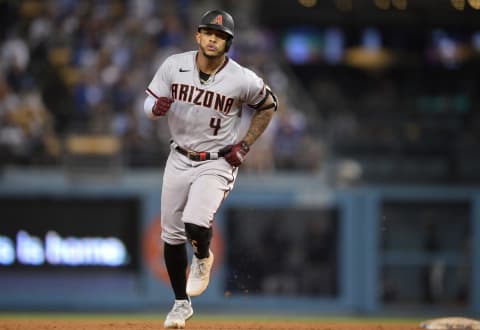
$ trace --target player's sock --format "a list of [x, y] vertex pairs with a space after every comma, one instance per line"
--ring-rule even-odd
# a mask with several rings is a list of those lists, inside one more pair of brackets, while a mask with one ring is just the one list
[[185, 243], [177, 245], [171, 245], [167, 243], [164, 243], [164, 257], [166, 266], [170, 280], [175, 296], [175, 300], [182, 300], [189, 299], [186, 290], [186, 272], [188, 264], [188, 259], [186, 247]]
[[194, 249], [194, 253], [197, 258], [201, 259], [209, 257], [209, 252], [210, 244], [212, 236], [212, 228], [208, 228], [199, 226], [191, 223], [185, 223], [185, 227], [187, 236]]

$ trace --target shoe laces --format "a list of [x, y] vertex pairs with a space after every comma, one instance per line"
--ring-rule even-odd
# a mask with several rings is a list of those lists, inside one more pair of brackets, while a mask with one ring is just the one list
[[199, 259], [195, 257], [193, 263], [193, 273], [194, 275], [199, 277], [203, 277], [208, 275], [208, 264], [209, 258], [207, 258]]
[[174, 305], [172, 309], [169, 314], [171, 317], [174, 316], [179, 316], [183, 317], [187, 314], [188, 314], [190, 307], [188, 301], [175, 301]]

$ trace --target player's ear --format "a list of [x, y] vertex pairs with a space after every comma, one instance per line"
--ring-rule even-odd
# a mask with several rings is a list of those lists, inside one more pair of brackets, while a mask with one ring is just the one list
[[196, 35], [195, 36], [197, 44], [200, 44], [200, 32], [196, 32]]

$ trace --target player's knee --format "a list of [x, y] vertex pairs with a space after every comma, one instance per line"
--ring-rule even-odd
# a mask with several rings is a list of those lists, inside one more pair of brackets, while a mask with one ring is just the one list
[[190, 223], [185, 223], [185, 229], [187, 238], [191, 241], [194, 240], [199, 242], [203, 242], [210, 241], [212, 236], [212, 228], [208, 228], [200, 226]]
[[185, 223], [185, 227], [186, 235], [188, 239], [194, 250], [195, 255], [199, 258], [203, 258], [208, 257], [209, 253], [210, 242], [212, 237], [212, 228], [208, 228], [200, 226], [190, 223]]

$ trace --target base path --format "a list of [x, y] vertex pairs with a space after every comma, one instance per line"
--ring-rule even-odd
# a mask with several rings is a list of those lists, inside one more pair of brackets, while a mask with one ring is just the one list
[[[258, 329], [265, 330], [284, 330], [288, 329], [301, 330], [409, 330], [419, 330], [419, 324], [399, 323], [348, 323], [344, 322], [332, 323], [328, 322], [288, 321], [281, 322], [275, 321], [223, 321], [191, 320], [187, 324], [185, 329], [190, 330], [214, 330], [238, 330], [249, 329], [254, 330]], [[93, 320], [84, 321], [80, 320], [5, 320], [0, 319], [0, 330], [90, 330], [158, 330], [163, 329], [163, 321], [159, 320], [151, 321], [121, 321], [117, 320], [113, 321]]]

